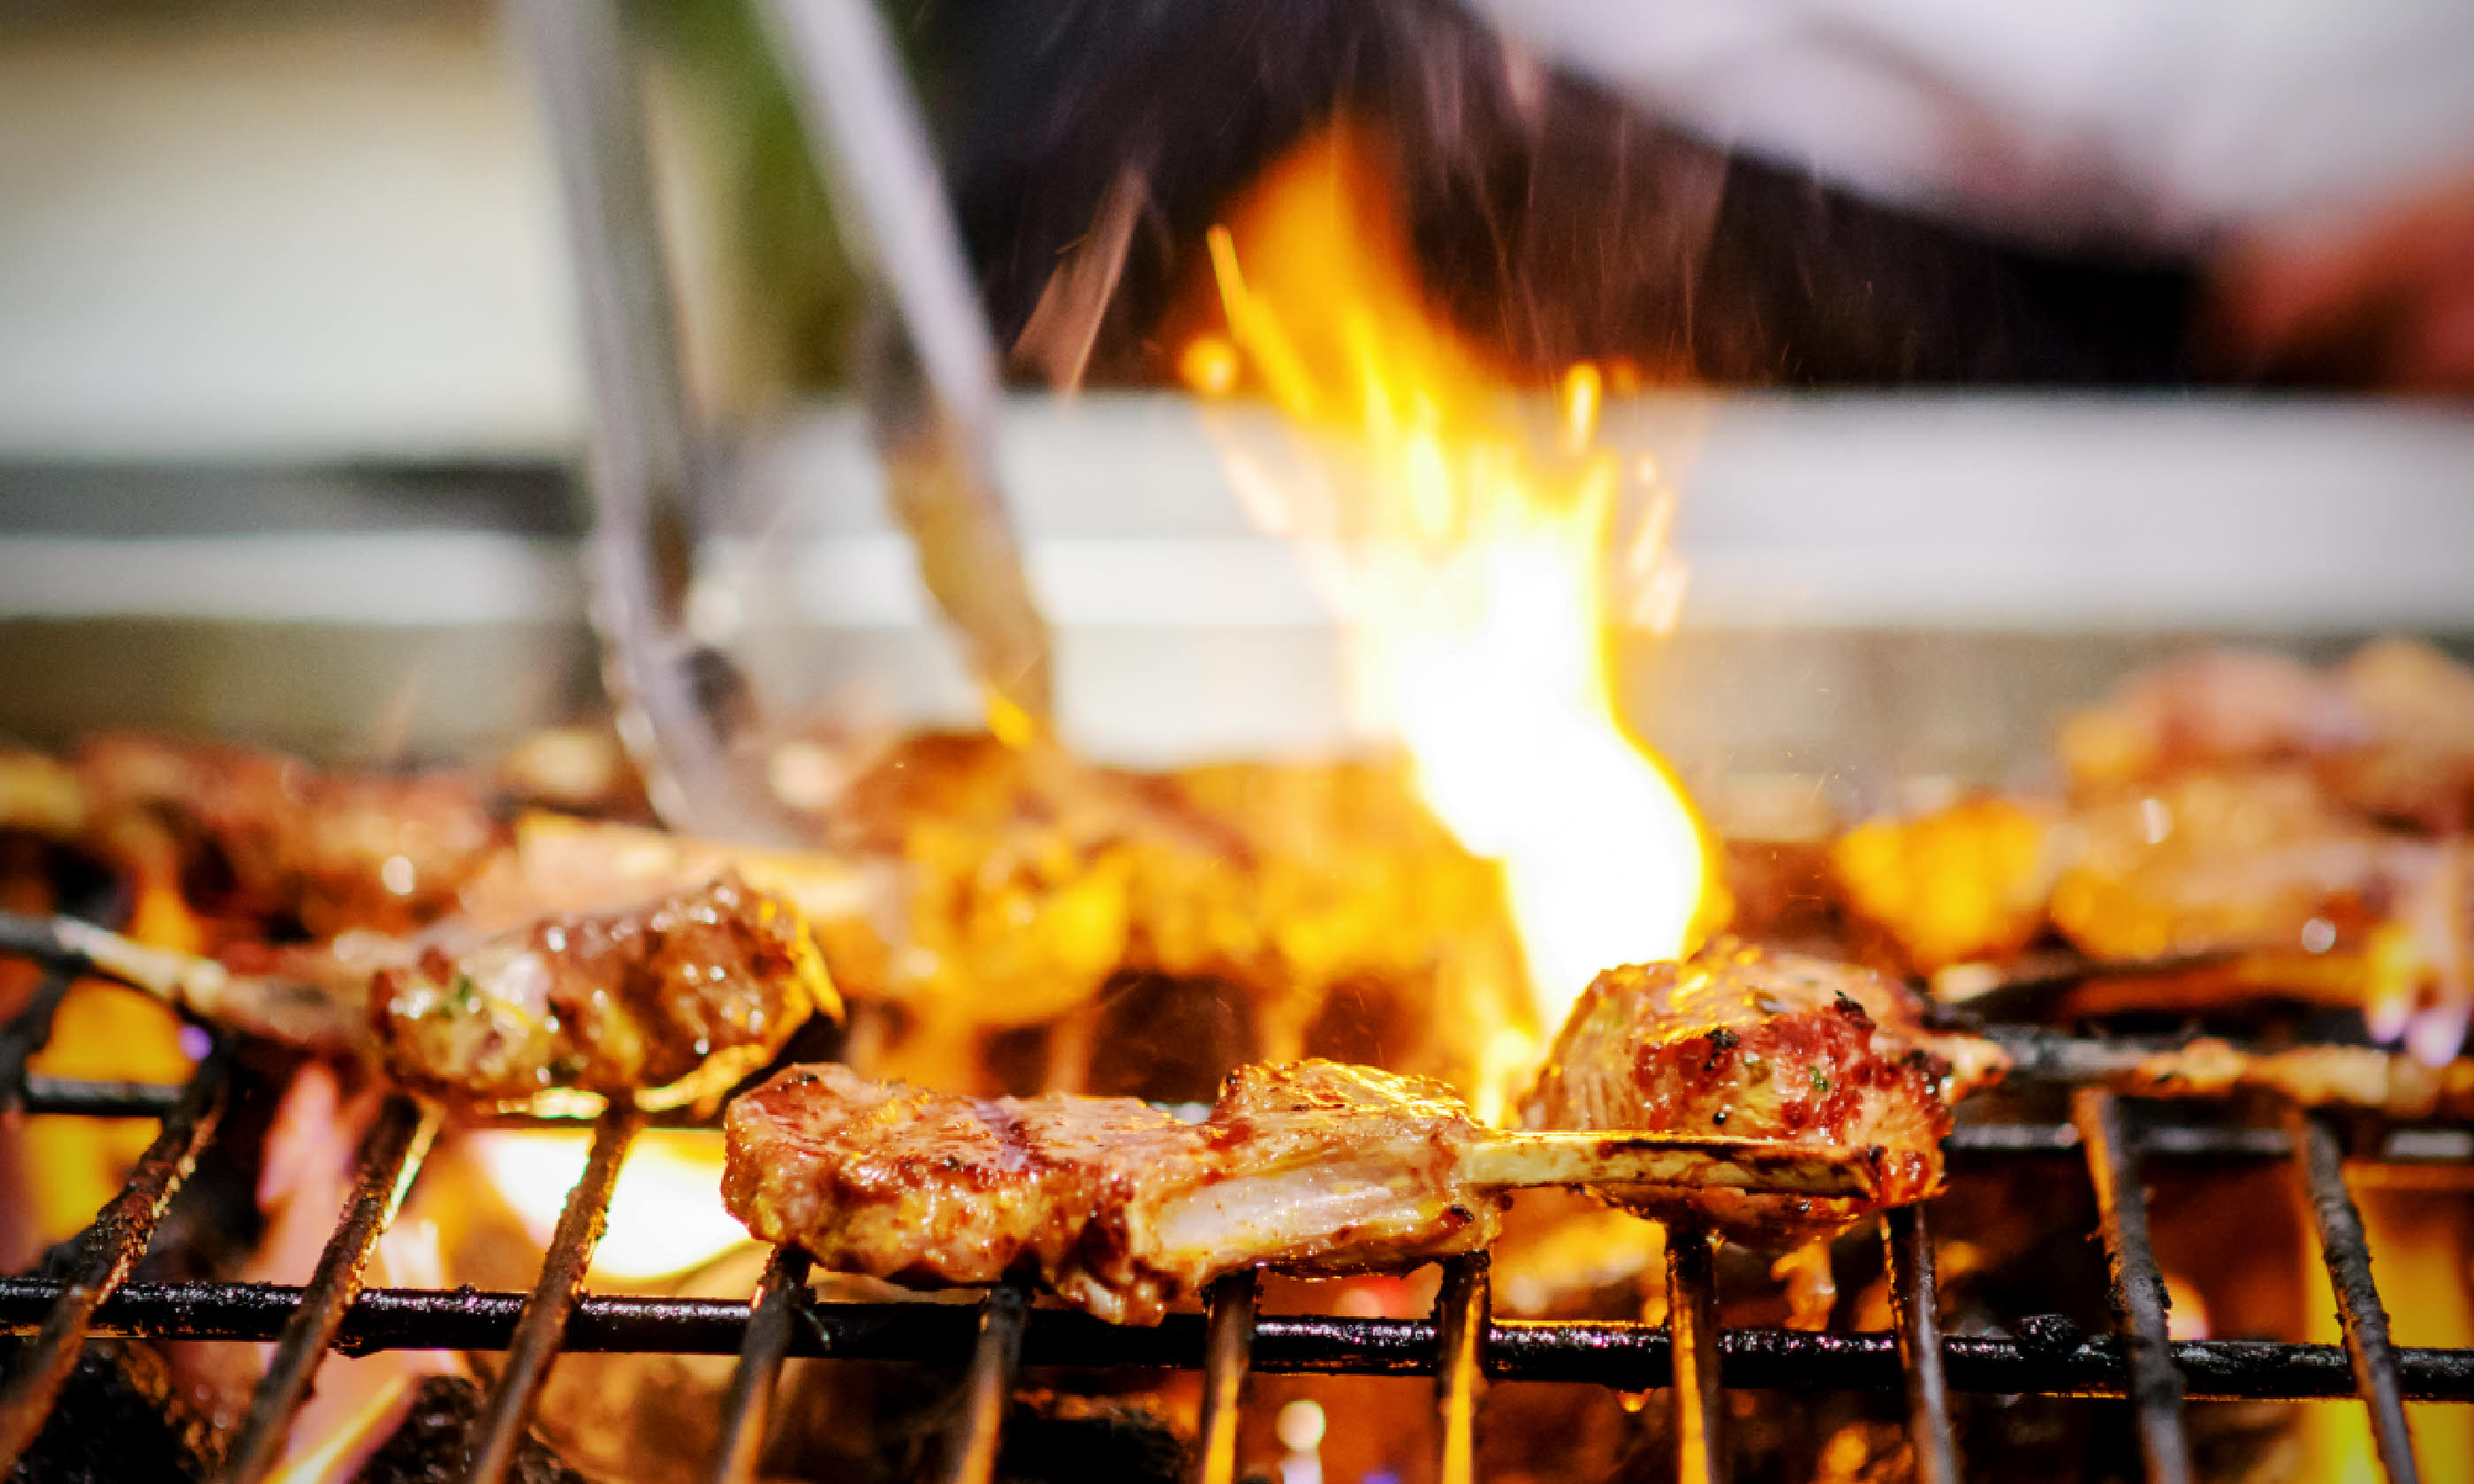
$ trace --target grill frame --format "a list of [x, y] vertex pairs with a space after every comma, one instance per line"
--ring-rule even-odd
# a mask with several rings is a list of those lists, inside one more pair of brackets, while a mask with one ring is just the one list
[[[1005, 1407], [1025, 1366], [1193, 1368], [1205, 1373], [1198, 1479], [1235, 1478], [1236, 1417], [1251, 1373], [1433, 1376], [1443, 1424], [1438, 1478], [1459, 1484], [1474, 1476], [1478, 1395], [1490, 1380], [1557, 1381], [1670, 1392], [1680, 1478], [1724, 1477], [1723, 1387], [1904, 1389], [1920, 1479], [1955, 1479], [1960, 1456], [1948, 1409], [1950, 1392], [2132, 1398], [2150, 1480], [2188, 1478], [2185, 1399], [2363, 1399], [2387, 1479], [2419, 1479], [2404, 1400], [2474, 1401], [2474, 1349], [2398, 1348], [2390, 1340], [2335, 1118], [2288, 1104], [2282, 1128], [2147, 1122], [2133, 1106], [2095, 1087], [2074, 1090], [2073, 1122], [1969, 1125], [1944, 1144], [1953, 1159], [2080, 1159], [2092, 1182], [2125, 1330], [2050, 1341], [1941, 1334], [1928, 1205], [1889, 1211], [1882, 1226], [1896, 1327], [1891, 1332], [1839, 1333], [1716, 1326], [1716, 1281], [1705, 1240], [1671, 1233], [1668, 1325], [1494, 1319], [1486, 1254], [1446, 1261], [1433, 1317], [1420, 1321], [1260, 1314], [1251, 1275], [1214, 1285], [1205, 1314], [1174, 1314], [1154, 1329], [1110, 1326], [1077, 1312], [1034, 1308], [1023, 1284], [1000, 1284], [977, 1305], [822, 1303], [807, 1291], [805, 1256], [777, 1249], [747, 1303], [591, 1295], [582, 1284], [621, 1162], [647, 1115], [627, 1106], [605, 1111], [530, 1294], [361, 1288], [362, 1270], [415, 1178], [443, 1118], [437, 1105], [399, 1093], [385, 1103], [357, 1155], [351, 1195], [308, 1285], [126, 1282], [158, 1218], [211, 1138], [233, 1073], [236, 1042], [217, 1036], [186, 1087], [28, 1076], [66, 985], [93, 967], [54, 938], [8, 932], [0, 948], [38, 961], [46, 972], [26, 1011], [0, 1032], [0, 1103], [34, 1113], [162, 1120], [162, 1131], [78, 1244], [69, 1280], [0, 1279], [0, 1332], [36, 1340], [0, 1393], [0, 1474], [32, 1444], [85, 1340], [108, 1337], [270, 1341], [277, 1347], [221, 1477], [262, 1479], [325, 1355], [400, 1348], [507, 1352], [473, 1436], [472, 1480], [501, 1479], [546, 1373], [561, 1352], [737, 1354], [711, 1478], [749, 1478], [781, 1364], [788, 1357], [970, 1361], [943, 1473], [958, 1484], [992, 1478]], [[2345, 1344], [2169, 1341], [2145, 1218], [2145, 1161], [2262, 1160], [2287, 1162], [2308, 1206], [2339, 1302]], [[1683, 1372], [1701, 1383], [1675, 1387], [1680, 1314]], [[504, 1120], [577, 1127], [574, 1119]]]

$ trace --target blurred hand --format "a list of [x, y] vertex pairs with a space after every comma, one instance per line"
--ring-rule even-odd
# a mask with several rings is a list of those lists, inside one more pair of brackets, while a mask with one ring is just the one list
[[2467, 173], [2342, 221], [2317, 219], [2252, 230], [2216, 265], [2212, 351], [2232, 373], [2276, 380], [2340, 381], [2411, 392], [2474, 395], [2474, 173]]

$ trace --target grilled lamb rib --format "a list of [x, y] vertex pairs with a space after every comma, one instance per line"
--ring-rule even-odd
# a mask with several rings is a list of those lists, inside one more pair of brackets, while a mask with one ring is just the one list
[[1155, 1323], [1171, 1299], [1195, 1292], [1220, 1272], [1261, 1264], [1320, 1273], [1391, 1267], [1481, 1248], [1496, 1236], [1503, 1197], [1463, 1189], [1453, 1170], [1483, 1131], [1440, 1083], [1313, 1061], [1286, 1068], [1247, 1067], [1233, 1075], [1207, 1122], [1190, 1125], [1136, 1100], [1058, 1095], [980, 1101], [865, 1080], [838, 1065], [793, 1066], [733, 1103], [728, 1113], [724, 1200], [761, 1239], [803, 1246], [830, 1268], [898, 1280], [983, 1284], [1034, 1266], [1061, 1297], [1111, 1322]]
[[1722, 944], [1689, 962], [1622, 966], [1600, 974], [1577, 1003], [1523, 1109], [1531, 1128], [1726, 1133], [1782, 1145], [1871, 1147], [1881, 1151], [1879, 1190], [1862, 1198], [1825, 1198], [1779, 1190], [1590, 1183], [1595, 1194], [1644, 1216], [1693, 1219], [1735, 1240], [1776, 1248], [1840, 1232], [1876, 1209], [1928, 1198], [1941, 1186], [1940, 1140], [1950, 1132], [1953, 1103], [2006, 1069], [2005, 1053], [1980, 1037], [1928, 1033], [1913, 994], [1877, 974], [1848, 966]]
[[733, 1103], [728, 1113], [724, 1201], [761, 1240], [800, 1245], [831, 1268], [895, 1280], [981, 1284], [1034, 1269], [1066, 1300], [1113, 1322], [1155, 1323], [1167, 1304], [1225, 1272], [1257, 1265], [1311, 1274], [1400, 1269], [1492, 1242], [1509, 1188], [1619, 1179], [1679, 1189], [1713, 1183], [1866, 1196], [1878, 1182], [1870, 1152], [1808, 1147], [1787, 1150], [1738, 1138], [1509, 1133], [1480, 1125], [1451, 1091], [1434, 1081], [1327, 1062], [1240, 1068], [1204, 1123], [1189, 1125], [1134, 1099], [1070, 1096], [976, 1100], [866, 1080], [834, 1064], [792, 1067]]

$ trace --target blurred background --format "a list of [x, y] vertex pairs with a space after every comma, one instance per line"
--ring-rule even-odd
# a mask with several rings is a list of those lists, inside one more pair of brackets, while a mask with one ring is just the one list
[[[902, 0], [880, 9], [910, 69], [1007, 375], [996, 458], [1033, 588], [1055, 630], [1059, 725], [1090, 753], [1131, 763], [1326, 750], [1353, 741], [1324, 604], [1289, 547], [1248, 517], [1186, 352], [1209, 228], [1252, 180], [1340, 115], [1369, 125], [1424, 296], [1509, 383], [1546, 387], [1574, 361], [1612, 368], [1601, 436], [1657, 461], [1688, 584], [1673, 639], [1627, 635], [1619, 671], [1627, 708], [1683, 771], [2008, 780], [2042, 764], [2051, 717], [2191, 635], [2237, 634], [2328, 656], [2375, 632], [2474, 633], [2474, 10], [2444, 4], [2094, 6], [2045, 18], [1960, 3], [1597, 6], [1559, 0]], [[365, 762], [489, 754], [538, 726], [604, 710], [577, 553], [592, 519], [576, 464], [591, 425], [572, 255], [535, 73], [510, 17], [480, 0], [8, 4], [0, 23], [0, 732], [46, 746], [108, 726], [209, 732]], [[740, 0], [630, 6], [705, 505], [797, 548], [799, 577], [747, 665], [797, 707], [889, 724], [973, 718], [978, 705], [892, 523], [853, 367], [882, 305], [853, 268], [764, 19]]]

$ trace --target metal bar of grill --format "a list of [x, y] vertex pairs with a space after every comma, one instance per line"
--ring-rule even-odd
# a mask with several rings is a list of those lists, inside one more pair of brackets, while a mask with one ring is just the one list
[[790, 1348], [793, 1328], [807, 1298], [806, 1281], [812, 1259], [797, 1248], [785, 1247], [774, 1250], [752, 1299], [745, 1338], [723, 1402], [720, 1432], [712, 1477], [718, 1484], [743, 1484], [753, 1476], [777, 1379]]
[[1437, 1385], [1441, 1438], [1437, 1484], [1473, 1484], [1476, 1474], [1476, 1416], [1485, 1382], [1485, 1345], [1491, 1315], [1491, 1258], [1483, 1253], [1451, 1259], [1444, 1266], [1435, 1312], [1438, 1340]]
[[48, 1042], [60, 1005], [78, 977], [74, 967], [66, 964], [50, 965], [25, 1008], [0, 1034], [0, 1116], [24, 1107], [29, 1091], [26, 1069], [29, 1060]]
[[[1664, 1387], [1670, 1379], [1666, 1328], [1636, 1323], [1496, 1320], [1487, 1329], [1487, 1374], [1493, 1381], [1590, 1383], [1630, 1391]], [[303, 1293], [294, 1285], [220, 1283], [127, 1284], [96, 1310], [94, 1337], [274, 1341]], [[1440, 1348], [1432, 1321], [1258, 1315], [1252, 1369], [1257, 1373], [1432, 1377]], [[1900, 1391], [1905, 1383], [1894, 1334], [1838, 1333], [1745, 1327], [1725, 1331], [1719, 1346], [1727, 1382], [1736, 1387]], [[403, 1348], [497, 1352], [509, 1348], [526, 1296], [513, 1292], [366, 1289], [348, 1312], [336, 1345], [345, 1354]], [[2122, 1398], [2132, 1392], [2127, 1347], [2118, 1337], [2086, 1337], [2058, 1350], [1993, 1336], [1944, 1336], [1944, 1370], [1953, 1393]], [[743, 1348], [750, 1311], [746, 1302], [585, 1295], [574, 1304], [560, 1350], [570, 1352], [736, 1355]], [[2259, 1341], [2184, 1341], [2169, 1350], [2193, 1400], [2312, 1400], [2356, 1397], [2350, 1361], [2341, 1346]], [[813, 1304], [788, 1350], [793, 1357], [950, 1363], [973, 1350], [976, 1310], [929, 1304]], [[1203, 1352], [1203, 1316], [1172, 1314], [1156, 1328], [1119, 1328], [1068, 1310], [1036, 1310], [1024, 1330], [1023, 1365], [1041, 1367], [1200, 1369]], [[2404, 1347], [2395, 1349], [2404, 1399], [2474, 1404], [2474, 1350]], [[0, 1334], [32, 1335], [62, 1289], [55, 1281], [0, 1279]]]
[[1021, 1369], [1025, 1333], [1031, 1309], [1031, 1292], [1020, 1281], [1009, 1281], [992, 1288], [978, 1309], [976, 1333], [963, 1390], [964, 1406], [952, 1436], [944, 1477], [948, 1484], [987, 1484], [994, 1478], [1001, 1443], [1003, 1422]]
[[525, 1300], [509, 1345], [506, 1363], [475, 1424], [468, 1484], [500, 1484], [512, 1463], [535, 1400], [564, 1338], [595, 1246], [606, 1224], [608, 1206], [626, 1153], [643, 1123], [643, 1114], [631, 1105], [613, 1104], [598, 1121], [585, 1167], [563, 1209], [534, 1289]]
[[2149, 1484], [2188, 1484], [2194, 1473], [2182, 1419], [2184, 1380], [2174, 1364], [2167, 1325], [2167, 1297], [2148, 1236], [2146, 1195], [2133, 1144], [2118, 1099], [2101, 1089], [2080, 1089], [2073, 1097], [2074, 1119], [2083, 1137], [2112, 1274], [2114, 1307], [2130, 1328], [2126, 1338], [2140, 1438]]
[[311, 1383], [361, 1285], [362, 1274], [436, 1134], [441, 1116], [437, 1107], [400, 1093], [385, 1101], [357, 1157], [354, 1185], [339, 1222], [279, 1343], [275, 1358], [256, 1389], [221, 1477], [235, 1484], [251, 1484], [265, 1477], [280, 1460], [291, 1421], [310, 1393]]
[[1204, 1339], [1204, 1380], [1198, 1437], [1196, 1479], [1201, 1484], [1233, 1484], [1236, 1479], [1236, 1446], [1245, 1381], [1250, 1370], [1260, 1277], [1250, 1269], [1216, 1280], [1210, 1290]]
[[51, 1285], [51, 1299], [33, 1344], [0, 1396], [0, 1477], [9, 1476], [40, 1430], [54, 1400], [74, 1368], [97, 1309], [120, 1287], [142, 1256], [166, 1207], [185, 1180], [222, 1114], [234, 1054], [232, 1042], [218, 1041], [200, 1064], [181, 1101], [165, 1118], [160, 1132], [139, 1159], [128, 1182], [80, 1237], [78, 1255], [65, 1281]]
[[1948, 1402], [1933, 1250], [1925, 1213], [1920, 1207], [1892, 1209], [1885, 1216], [1885, 1248], [1908, 1411], [1908, 1432], [1918, 1484], [1957, 1484], [1960, 1477]]
[[29, 1113], [114, 1118], [161, 1118], [179, 1104], [183, 1089], [176, 1085], [33, 1076], [23, 1078], [17, 1105]]
[[[183, 1088], [166, 1084], [32, 1076], [25, 1079], [25, 1112], [104, 1117], [158, 1118], [178, 1103]], [[2294, 1146], [2283, 1128], [2196, 1123], [2143, 1123], [2140, 1152], [2146, 1160], [2279, 1161], [2292, 1158]], [[1960, 1161], [2027, 1157], [2078, 1158], [2085, 1144], [2078, 1129], [2072, 1124], [2024, 1122], [1964, 1125], [1944, 1139], [1945, 1157]], [[570, 1114], [515, 1111], [476, 1114], [470, 1122], [474, 1127], [578, 1127], [588, 1121]], [[2424, 1155], [2415, 1146], [2384, 1156], [2389, 1163], [2462, 1170], [2467, 1150], [2453, 1146], [2443, 1152]], [[649, 1114], [645, 1127], [711, 1127], [713, 1122], [682, 1107]], [[2453, 1137], [2449, 1131], [2408, 1130], [2390, 1141], [2402, 1139], [2405, 1135]]]
[[2367, 1239], [2344, 1179], [2341, 1142], [2331, 1119], [2295, 1108], [2289, 1111], [2288, 1127], [2297, 1150], [2296, 1174], [2311, 1210], [2337, 1302], [2345, 1347], [2365, 1406], [2382, 1468], [2392, 1484], [2413, 1484], [2421, 1476], [2404, 1409], [2395, 1352], [2389, 1340], [2389, 1318], [2373, 1281]]
[[1719, 1484], [1725, 1475], [1721, 1376], [1723, 1361], [1712, 1243], [1707, 1233], [1676, 1225], [1667, 1230], [1666, 1255], [1671, 1411], [1679, 1484]]
[[[1682, 1232], [1670, 1251], [1668, 1326], [1491, 1321], [1484, 1256], [1449, 1263], [1434, 1317], [1424, 1322], [1258, 1315], [1249, 1298], [1138, 1331], [1061, 1311], [1031, 1312], [1027, 1289], [1007, 1285], [974, 1312], [943, 1304], [813, 1304], [806, 1299], [803, 1257], [777, 1252], [752, 1303], [601, 1297], [578, 1292], [629, 1137], [648, 1120], [634, 1110], [607, 1114], [532, 1295], [356, 1289], [359, 1273], [436, 1124], [431, 1113], [406, 1127], [400, 1098], [364, 1144], [354, 1195], [311, 1285], [123, 1284], [109, 1292], [58, 1280], [0, 1279], [0, 1333], [35, 1337], [63, 1376], [87, 1334], [280, 1341], [228, 1474], [254, 1477], [328, 1349], [505, 1349], [510, 1356], [476, 1434], [475, 1479], [513, 1448], [546, 1368], [560, 1350], [739, 1354], [715, 1476], [743, 1479], [751, 1469], [779, 1366], [789, 1354], [944, 1362], [974, 1355], [950, 1476], [974, 1483], [992, 1476], [1007, 1404], [1021, 1366], [1204, 1368], [1207, 1401], [1202, 1477], [1234, 1476], [1236, 1400], [1249, 1372], [1434, 1376], [1443, 1424], [1439, 1478], [1450, 1484], [1474, 1476], [1476, 1399], [1489, 1378], [1672, 1389], [1686, 1479], [1723, 1476], [1719, 1385], [1906, 1390], [1920, 1479], [1955, 1477], [1946, 1391], [2133, 1397], [2147, 1443], [2159, 1368], [2179, 1396], [2299, 1400], [2362, 1394], [2371, 1406], [2391, 1477], [2413, 1479], [2403, 1400], [2474, 1401], [2474, 1350], [2403, 1350], [2389, 1343], [2332, 1122], [2297, 1112], [2280, 1129], [2171, 1124], [2145, 1130], [2134, 1143], [2111, 1096], [2081, 1089], [2072, 1125], [1976, 1125], [1951, 1138], [1953, 1158], [2085, 1155], [2094, 1180], [2129, 1333], [2054, 1347], [1937, 1334], [1928, 1234], [1920, 1209], [1890, 1212], [1886, 1226], [1899, 1328], [1889, 1335], [1718, 1328], [1709, 1244]], [[2347, 1327], [2347, 1346], [2164, 1342], [2161, 1296], [2135, 1167], [2148, 1158], [2291, 1158], [2314, 1201]], [[26, 1109], [104, 1116], [174, 1115], [115, 1206], [145, 1210], [148, 1231], [209, 1135], [232, 1050], [222, 1042], [188, 1088], [19, 1077]], [[2392, 1158], [2365, 1176], [2462, 1169], [2463, 1137], [2408, 1129], [2387, 1137]], [[12, 1405], [2, 1419], [32, 1441], [58, 1381], [37, 1403]], [[123, 1225], [110, 1244], [133, 1261], [145, 1241]], [[571, 1119], [521, 1117], [494, 1122], [573, 1124]]]

